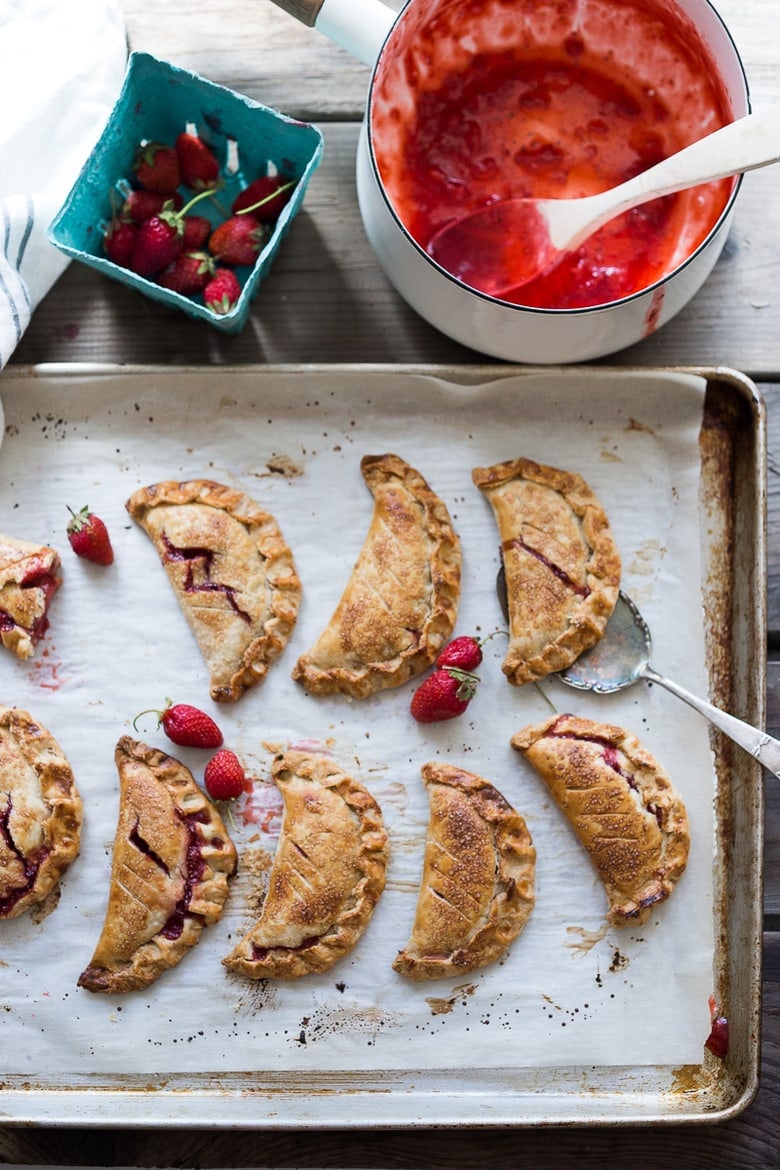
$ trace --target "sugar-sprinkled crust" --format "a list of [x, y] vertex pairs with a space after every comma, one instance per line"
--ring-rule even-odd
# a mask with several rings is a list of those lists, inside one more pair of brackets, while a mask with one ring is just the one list
[[362, 699], [380, 690], [401, 685], [430, 666], [454, 628], [460, 596], [461, 550], [447, 507], [417, 470], [394, 454], [363, 457], [360, 470], [374, 499], [373, 516], [360, 555], [333, 615], [314, 646], [299, 658], [292, 675], [311, 694], [341, 693]]
[[502, 669], [512, 685], [521, 685], [565, 668], [600, 639], [616, 604], [620, 586], [621, 560], [604, 508], [582, 476], [519, 458], [472, 471], [473, 482], [485, 495], [492, 506], [499, 534], [505, 574], [510, 638]]
[[195, 636], [209, 671], [212, 697], [217, 702], [234, 701], [265, 678], [271, 664], [281, 655], [295, 626], [301, 599], [301, 587], [292, 554], [274, 517], [243, 492], [208, 480], [166, 481], [138, 489], [126, 503], [127, 510], [153, 541], [180, 605]]
[[609, 904], [608, 921], [615, 927], [644, 923], [658, 904], [668, 899], [687, 865], [689, 850], [689, 827], [685, 805], [660, 763], [645, 749], [633, 733], [623, 728], [565, 714], [525, 728], [512, 737], [511, 745], [525, 756], [546, 784], [592, 862], [605, 887]]
[[120, 783], [118, 820], [113, 849], [110, 887], [103, 928], [91, 961], [79, 977], [78, 985], [92, 992], [126, 993], [147, 987], [164, 972], [177, 965], [200, 938], [203, 928], [219, 920], [237, 864], [237, 853], [218, 810], [199, 788], [186, 766], [160, 750], [122, 736], [114, 752]]
[[48, 612], [51, 601], [61, 583], [59, 554], [52, 548], [0, 534], [0, 644], [23, 660], [33, 657], [38, 643], [49, 627]]
[[442, 762], [429, 762], [421, 770], [429, 801], [429, 819], [421, 880], [411, 937], [392, 965], [396, 971], [416, 981], [457, 976], [496, 961], [523, 929], [533, 909], [536, 853], [524, 819], [489, 781], [475, 774]]
[[16, 708], [0, 707], [0, 918], [15, 917], [38, 905], [55, 889], [63, 874], [79, 853], [83, 808], [71, 767], [62, 749], [51, 733], [27, 712]]
[[326, 755], [292, 750], [278, 755], [272, 763], [272, 777], [284, 799], [284, 819], [260, 919], [223, 961], [228, 970], [252, 979], [271, 978], [290, 979], [323, 972], [350, 953], [366, 928], [385, 885], [388, 856], [388, 839], [379, 805], [366, 788]]

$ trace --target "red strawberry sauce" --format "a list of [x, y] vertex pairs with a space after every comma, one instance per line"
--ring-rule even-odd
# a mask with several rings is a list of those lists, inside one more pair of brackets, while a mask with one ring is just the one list
[[[440, 4], [441, 16], [410, 32], [402, 49], [390, 51], [380, 66], [372, 108], [373, 144], [380, 172], [398, 216], [423, 248], [444, 224], [494, 201], [512, 197], [574, 197], [598, 192], [624, 181], [733, 118], [728, 95], [695, 30], [675, 27], [668, 0], [616, 0], [611, 18], [608, 5], [593, 5], [583, 14], [567, 0], [554, 7], [539, 5], [538, 25], [548, 20], [551, 27], [539, 32], [520, 0], [511, 7], [517, 31], [511, 48], [499, 22], [507, 19], [508, 6], [478, 0]], [[649, 203], [612, 221], [553, 269], [506, 298], [537, 307], [578, 308], [612, 301], [643, 289], [674, 268], [704, 240], [726, 205], [734, 180], [727, 179]], [[465, 21], [473, 22], [474, 56], [466, 57], [463, 49]], [[676, 78], [640, 76], [657, 62]]]

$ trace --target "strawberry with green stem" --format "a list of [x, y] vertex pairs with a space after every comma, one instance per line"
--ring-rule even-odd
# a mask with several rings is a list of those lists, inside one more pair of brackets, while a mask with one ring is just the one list
[[77, 513], [68, 507], [72, 517], [66, 529], [68, 540], [76, 555], [98, 565], [107, 566], [113, 563], [114, 555], [108, 531], [103, 520], [90, 511], [88, 507], [84, 507]]
[[175, 148], [159, 142], [145, 142], [138, 147], [132, 168], [135, 177], [140, 186], [149, 191], [165, 195], [172, 195], [181, 183], [179, 160]]
[[162, 211], [142, 222], [139, 226], [129, 267], [135, 274], [145, 277], [155, 277], [171, 264], [182, 249], [184, 232], [184, 220], [191, 207], [204, 198], [210, 195], [211, 191], [202, 191], [180, 209], [176, 209], [172, 202], [166, 203]]
[[276, 220], [291, 196], [292, 191], [298, 180], [283, 181], [279, 176], [263, 176], [256, 179], [237, 195], [232, 205], [232, 214], [243, 214], [250, 213], [257, 219], [263, 222], [271, 222]]
[[437, 667], [423, 682], [413, 695], [411, 702], [411, 714], [419, 723], [428, 723], [439, 722], [455, 718], [464, 713], [476, 692], [480, 677], [470, 671], [453, 666], [447, 666], [442, 668]]
[[241, 285], [232, 269], [225, 267], [218, 267], [203, 292], [205, 306], [217, 315], [224, 315], [230, 312], [238, 301], [241, 294]]
[[158, 723], [170, 740], [180, 746], [211, 749], [222, 746], [223, 736], [218, 725], [207, 713], [192, 705], [183, 703], [173, 704], [170, 699], [166, 699], [163, 709], [147, 709], [138, 714], [133, 721], [133, 727], [137, 731], [137, 723], [144, 715], [153, 714], [157, 716]]

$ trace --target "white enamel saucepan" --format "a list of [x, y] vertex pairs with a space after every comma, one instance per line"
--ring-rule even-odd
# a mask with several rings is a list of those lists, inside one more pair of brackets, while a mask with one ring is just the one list
[[[709, 0], [421, 0], [410, 0], [399, 14], [379, 0], [273, 0], [373, 68], [357, 158], [357, 193], [365, 230], [383, 269], [400, 294], [426, 320], [453, 339], [482, 353], [516, 362], [555, 364], [589, 360], [621, 349], [654, 332], [686, 305], [710, 273], [725, 243], [741, 178], [722, 180], [719, 187], [698, 187], [669, 198], [662, 227], [653, 228], [655, 212], [625, 224], [603, 246], [596, 235], [591, 254], [558, 271], [553, 288], [534, 299], [529, 285], [514, 299], [475, 290], [436, 261], [428, 249], [435, 231], [488, 201], [518, 197], [576, 197], [592, 194], [631, 176], [625, 172], [606, 176], [611, 152], [624, 146], [637, 172], [750, 112], [748, 88], [739, 54], [728, 31]], [[504, 77], [496, 92], [516, 98], [494, 119], [489, 95], [505, 60], [519, 60], [525, 76], [518, 98]], [[586, 95], [581, 119], [551, 116], [561, 99], [579, 89]], [[599, 300], [602, 277], [607, 291], [616, 253], [635, 275]]]

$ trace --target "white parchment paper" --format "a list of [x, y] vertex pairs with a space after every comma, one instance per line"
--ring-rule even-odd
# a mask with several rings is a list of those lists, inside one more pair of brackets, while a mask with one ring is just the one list
[[[71, 761], [86, 806], [81, 855], [64, 878], [59, 906], [40, 922], [30, 915], [0, 924], [0, 994], [4, 1072], [48, 1074], [205, 1072], [263, 1070], [490, 1068], [698, 1063], [708, 1032], [713, 973], [713, 767], [705, 721], [665, 691], [644, 685], [604, 698], [569, 690], [557, 680], [516, 690], [499, 671], [506, 640], [498, 635], [486, 644], [480, 691], [463, 718], [442, 725], [418, 726], [407, 711], [414, 684], [361, 701], [309, 698], [289, 677], [296, 656], [311, 644], [333, 611], [365, 536], [373, 505], [358, 470], [362, 454], [394, 451], [419, 468], [449, 506], [464, 549], [463, 593], [457, 632], [486, 634], [503, 626], [495, 591], [499, 544], [488, 504], [471, 483], [471, 468], [522, 455], [585, 475], [609, 514], [624, 560], [624, 585], [651, 622], [655, 667], [700, 694], [706, 693], [701, 596], [698, 436], [705, 382], [689, 375], [587, 371], [528, 373], [469, 388], [409, 371], [212, 369], [31, 376], [6, 371], [0, 382], [7, 427], [0, 455], [0, 530], [60, 548], [65, 581], [52, 606], [50, 632], [29, 664], [0, 655], [0, 702], [27, 708], [54, 733]], [[112, 752], [138, 712], [161, 705], [167, 696], [210, 709], [255, 780], [254, 793], [236, 805], [234, 836], [243, 861], [223, 917], [177, 967], [144, 992], [116, 998], [90, 994], [75, 985], [101, 931], [119, 793]], [[387, 887], [368, 929], [351, 956], [322, 977], [259, 985], [226, 974], [220, 960], [252, 923], [278, 835], [280, 799], [267, 780], [272, 749], [302, 742], [323, 746], [370, 788], [383, 808], [392, 850]], [[230, 707], [211, 704], [204, 665], [149, 540], [128, 518], [123, 502], [137, 487], [163, 478], [208, 477], [243, 488], [275, 514], [296, 556], [305, 596], [294, 638], [264, 684]], [[692, 829], [691, 863], [674, 895], [641, 930], [606, 929], [604, 893], [572, 833], [508, 738], [522, 726], [549, 717], [551, 707], [625, 725], [662, 761], [687, 803]], [[418, 769], [437, 756], [487, 776], [525, 816], [537, 849], [537, 902], [531, 920], [503, 961], [464, 978], [417, 985], [393, 973], [390, 963], [412, 927], [428, 809]], [[79, 561], [66, 545], [67, 507], [91, 506], [110, 526], [117, 560], [108, 570]], [[205, 755], [172, 747], [148, 716], [139, 737], [171, 750], [201, 778]]]

